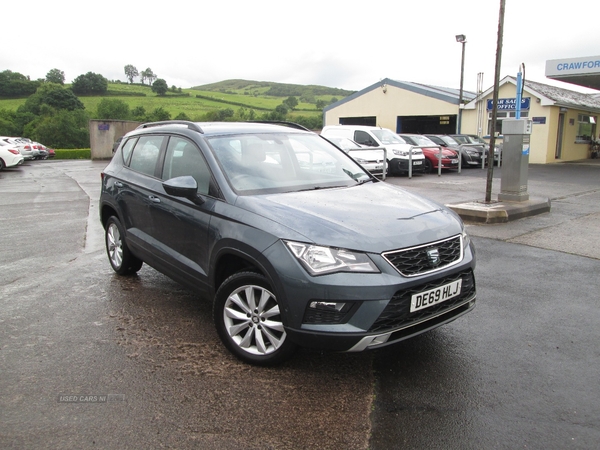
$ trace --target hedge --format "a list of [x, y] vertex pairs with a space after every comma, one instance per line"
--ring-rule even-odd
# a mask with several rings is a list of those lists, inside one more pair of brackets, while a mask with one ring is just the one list
[[91, 159], [91, 149], [55, 149], [55, 155], [54, 159]]

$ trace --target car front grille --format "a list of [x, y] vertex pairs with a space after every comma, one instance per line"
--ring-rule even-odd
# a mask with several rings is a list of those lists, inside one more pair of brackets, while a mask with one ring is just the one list
[[[474, 278], [472, 270], [467, 270], [456, 274], [424, 284], [416, 286], [410, 289], [396, 292], [388, 304], [379, 317], [370, 328], [368, 332], [382, 332], [391, 330], [402, 327], [409, 327], [428, 320], [456, 307], [470, 298], [474, 295], [476, 291]], [[452, 282], [462, 278], [462, 285], [460, 294], [445, 301], [412, 313], [410, 311], [411, 299], [412, 295], [430, 290], [435, 288]]]
[[420, 275], [443, 269], [458, 263], [462, 258], [462, 249], [461, 236], [459, 235], [452, 238], [416, 247], [384, 253], [383, 257], [399, 271], [403, 275], [408, 277]]

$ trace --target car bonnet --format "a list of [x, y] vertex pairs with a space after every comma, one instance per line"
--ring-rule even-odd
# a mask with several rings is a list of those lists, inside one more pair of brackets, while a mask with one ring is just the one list
[[389, 250], [413, 246], [449, 237], [461, 233], [461, 223], [456, 214], [439, 204], [386, 183], [376, 182], [351, 187], [240, 197], [235, 205], [270, 220], [276, 224], [273, 229], [281, 230], [281, 226], [292, 231], [289, 236], [282, 235], [276, 236], [283, 239], [296, 238], [298, 234], [305, 236], [305, 241], [328, 246], [378, 253]]

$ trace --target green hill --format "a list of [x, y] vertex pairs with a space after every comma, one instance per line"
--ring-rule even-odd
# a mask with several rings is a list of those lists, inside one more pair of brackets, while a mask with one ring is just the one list
[[[352, 94], [353, 91], [314, 85], [300, 85], [242, 80], [228, 80], [186, 89], [170, 91], [164, 96], [159, 96], [152, 91], [149, 85], [109, 82], [107, 95], [101, 96], [79, 96], [89, 114], [94, 115], [101, 100], [107, 97], [121, 100], [129, 105], [131, 110], [137, 107], [143, 107], [147, 112], [161, 107], [174, 117], [183, 112], [195, 121], [208, 112], [229, 109], [237, 110], [241, 107], [258, 113], [272, 111], [286, 98], [292, 96], [297, 97], [298, 105], [289, 114], [291, 120], [295, 116], [316, 116], [321, 114], [323, 106]], [[10, 99], [0, 98], [0, 110], [15, 110], [26, 101], [26, 98]]]
[[335, 96], [339, 98], [343, 98], [355, 92], [337, 88], [333, 88], [316, 85], [308, 85], [286, 84], [281, 83], [253, 81], [238, 79], [233, 79], [194, 87], [191, 89], [206, 91], [241, 94], [248, 95], [259, 95], [281, 97], [286, 97], [293, 96], [298, 97]]

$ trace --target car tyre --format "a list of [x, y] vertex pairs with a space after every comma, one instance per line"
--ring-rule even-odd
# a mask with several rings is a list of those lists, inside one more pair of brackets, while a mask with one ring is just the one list
[[433, 172], [433, 165], [431, 161], [429, 159], [425, 158], [424, 163], [424, 173], [425, 173], [429, 174]]
[[288, 359], [298, 347], [290, 341], [285, 331], [278, 301], [266, 277], [254, 272], [238, 272], [226, 279], [221, 285], [217, 291], [213, 308], [213, 315], [218, 335], [228, 350], [241, 360], [247, 363], [264, 366], [278, 364]]
[[0, 171], [2, 170], [6, 167], [4, 162], [0, 157]]
[[114, 271], [120, 275], [128, 275], [136, 273], [141, 269], [143, 262], [138, 258], [133, 255], [124, 240], [124, 229], [120, 222], [116, 216], [111, 216], [106, 223], [105, 232], [105, 239], [106, 249], [109, 261]]

